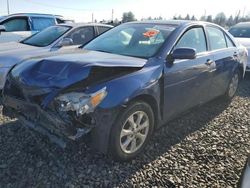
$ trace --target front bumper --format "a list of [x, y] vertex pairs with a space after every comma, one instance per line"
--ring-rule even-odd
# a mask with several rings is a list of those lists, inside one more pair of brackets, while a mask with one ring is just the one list
[[21, 100], [8, 96], [4, 96], [2, 100], [4, 106], [3, 113], [5, 115], [14, 118], [18, 118], [23, 125], [27, 126], [32, 129], [41, 133], [42, 134], [47, 136], [53, 142], [59, 145], [60, 147], [65, 148], [68, 141], [72, 140], [76, 141], [78, 139], [82, 136], [86, 134], [92, 129], [88, 127], [84, 128], [81, 128], [79, 134], [79, 128], [75, 127], [72, 123], [66, 122], [59, 117], [58, 115], [51, 111], [46, 111], [42, 109], [38, 105]]
[[10, 117], [14, 118], [18, 118], [21, 124], [46, 136], [50, 139], [50, 141], [58, 145], [62, 148], [65, 148], [69, 142], [76, 141], [82, 137], [90, 133], [91, 139], [91, 146], [96, 150], [103, 153], [107, 153], [108, 149], [109, 142], [111, 129], [119, 114], [123, 107], [121, 106], [115, 108], [109, 109], [101, 109], [97, 108], [94, 112], [88, 115], [92, 120], [92, 124], [87, 126], [86, 128], [81, 127], [81, 134], [79, 137], [79, 132], [77, 132], [77, 127], [71, 122], [66, 122], [55, 114], [47, 110], [43, 110], [39, 105], [24, 101], [8, 95], [4, 95], [3, 100], [3, 114]]

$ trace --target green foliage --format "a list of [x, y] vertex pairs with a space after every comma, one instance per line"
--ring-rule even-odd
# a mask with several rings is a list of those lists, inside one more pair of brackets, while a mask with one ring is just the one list
[[123, 23], [128, 22], [135, 21], [136, 19], [135, 20], [135, 15], [130, 11], [128, 12], [124, 12], [123, 14], [122, 21]]

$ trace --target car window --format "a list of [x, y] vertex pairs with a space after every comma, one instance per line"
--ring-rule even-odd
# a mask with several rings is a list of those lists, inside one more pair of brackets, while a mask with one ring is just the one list
[[144, 24], [125, 24], [116, 27], [106, 32], [95, 39], [85, 46], [84, 49], [104, 52], [130, 56], [136, 57], [147, 58], [151, 57], [158, 51], [169, 36], [175, 29], [175, 27], [171, 25]]
[[207, 31], [210, 43], [211, 49], [212, 50], [216, 50], [220, 49], [227, 48], [227, 44], [226, 43], [223, 31], [220, 30], [220, 29], [213, 27], [207, 27]]
[[235, 26], [237, 27], [233, 27], [229, 30], [229, 34], [230, 32], [234, 37], [249, 38], [250, 38], [250, 25], [249, 27], [245, 27], [241, 26], [243, 27]]
[[4, 25], [7, 32], [22, 31], [28, 31], [29, 29], [28, 21], [26, 17], [21, 17], [23, 18], [12, 18], [7, 20], [0, 24], [3, 25]]
[[61, 24], [65, 23], [65, 21], [61, 19], [57, 18], [56, 17], [57, 23], [57, 24]]
[[78, 28], [74, 30], [65, 37], [66, 38], [71, 38], [73, 42], [73, 45], [83, 45], [87, 43], [94, 38], [94, 28], [91, 26], [86, 27]]
[[98, 33], [99, 35], [105, 32], [110, 29], [112, 29], [110, 27], [98, 26], [97, 25], [98, 31]]
[[41, 31], [46, 28], [50, 26], [52, 26], [56, 24], [55, 21], [55, 19], [53, 18], [37, 17], [33, 17], [31, 18], [32, 22], [32, 26], [34, 31]]
[[49, 27], [42, 31], [26, 39], [21, 42], [22, 43], [34, 46], [43, 47], [47, 46], [51, 44], [67, 32], [71, 29], [71, 27], [65, 26], [61, 26], [57, 25], [59, 26], [53, 26]]
[[235, 47], [235, 46], [231, 39], [225, 34], [226, 41], [227, 43], [227, 47]]
[[204, 32], [202, 28], [193, 28], [185, 32], [185, 33], [178, 42], [175, 48], [192, 48], [196, 49], [197, 54], [198, 53], [207, 51], [207, 48], [205, 36]]

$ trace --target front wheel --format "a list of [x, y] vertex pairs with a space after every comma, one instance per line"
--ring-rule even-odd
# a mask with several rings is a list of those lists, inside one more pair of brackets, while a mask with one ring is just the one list
[[231, 79], [227, 90], [225, 94], [226, 98], [228, 99], [232, 99], [234, 96], [238, 88], [240, 78], [239, 73], [239, 71], [235, 71], [233, 74], [232, 78]]
[[122, 161], [126, 161], [130, 160], [138, 155], [144, 148], [152, 134], [154, 127], [154, 115], [150, 105], [144, 102], [135, 102], [127, 107], [122, 113], [119, 117], [116, 122], [113, 126], [111, 131], [110, 146], [109, 145], [111, 155], [115, 160]]

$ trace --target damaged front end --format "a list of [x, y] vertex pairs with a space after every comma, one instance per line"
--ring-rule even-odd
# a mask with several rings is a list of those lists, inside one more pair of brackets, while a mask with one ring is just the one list
[[3, 103], [4, 105], [3, 114], [14, 118], [18, 118], [22, 124], [24, 124], [30, 128], [35, 130], [49, 137], [51, 141], [64, 148], [66, 147], [66, 143], [68, 139], [75, 141], [88, 133], [95, 127], [96, 123], [93, 112], [106, 96], [107, 92], [105, 87], [94, 93], [90, 94], [86, 94], [82, 92], [72, 92], [58, 95], [44, 110], [41, 106], [42, 102], [47, 96], [56, 91], [52, 89], [41, 89], [39, 94], [38, 90], [36, 90], [35, 95], [29, 95], [17, 84], [13, 78], [8, 77], [4, 92]]
[[[89, 52], [74, 56], [73, 61], [71, 55], [64, 58], [62, 56], [45, 59], [30, 60], [18, 65], [9, 73], [3, 92], [3, 113], [10, 117], [17, 118], [25, 125], [48, 136], [54, 142], [64, 148], [69, 140], [75, 141], [87, 134], [95, 128], [101, 126], [104, 121], [106, 126], [114, 121], [115, 116], [112, 110], [116, 109], [135, 89], [140, 87], [139, 83], [134, 85], [130, 84], [126, 85], [126, 92], [122, 92], [120, 88], [121, 84], [111, 82], [132, 74], [142, 68], [145, 64], [146, 60], [108, 54]], [[134, 83], [134, 78], [129, 80]], [[121, 83], [126, 82], [125, 78]], [[89, 59], [84, 61], [80, 59]], [[91, 59], [92, 56], [96, 58]]]
[[60, 95], [56, 97], [54, 102], [55, 106], [54, 107], [60, 116], [68, 118], [66, 119], [71, 121], [69, 122], [73, 122], [76, 124], [74, 125], [79, 125], [76, 129], [76, 134], [70, 136], [70, 135], [67, 137], [73, 140], [77, 140], [92, 129], [96, 123], [95, 124], [95, 119], [90, 115], [89, 114], [94, 112], [96, 108], [102, 101], [106, 96], [107, 94], [106, 88], [102, 88], [102, 89], [96, 92], [91, 94], [87, 94], [79, 92], [73, 92], [65, 94]]

